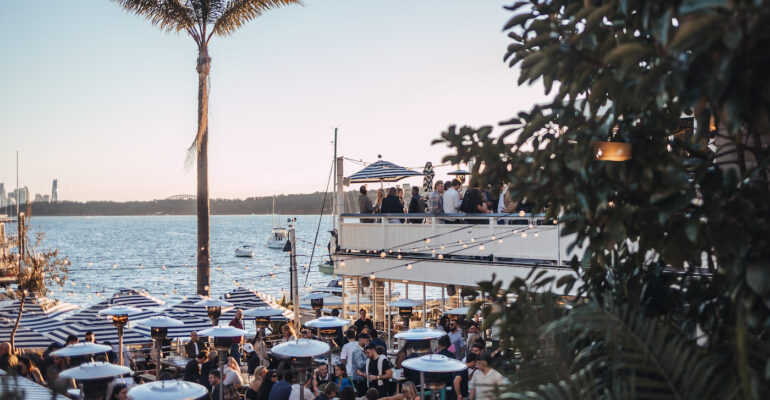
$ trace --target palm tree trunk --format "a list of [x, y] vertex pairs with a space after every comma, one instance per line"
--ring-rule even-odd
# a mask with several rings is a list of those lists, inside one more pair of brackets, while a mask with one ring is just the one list
[[208, 130], [207, 118], [208, 114], [208, 80], [211, 58], [210, 60], [205, 43], [200, 49], [196, 67], [199, 77], [198, 100], [198, 117], [199, 115], [197, 142], [198, 147], [196, 164], [197, 168], [197, 235], [198, 239], [197, 254], [197, 294], [207, 296], [210, 292], [210, 255], [209, 246], [210, 242], [209, 215], [208, 173], [207, 166]]
[[22, 315], [24, 305], [25, 297], [22, 293], [20, 300], [19, 308], [16, 320], [11, 333], [10, 338], [10, 354], [15, 354], [15, 333], [16, 333], [20, 323], [20, 319]]

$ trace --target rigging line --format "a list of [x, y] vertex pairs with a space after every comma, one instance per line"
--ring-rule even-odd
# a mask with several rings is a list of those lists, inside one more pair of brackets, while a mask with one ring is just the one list
[[306, 273], [305, 280], [303, 287], [307, 286], [307, 282], [312, 264], [313, 259], [317, 243], [318, 236], [323, 215], [329, 187], [331, 181], [332, 173], [334, 169], [334, 160], [332, 163], [327, 181], [327, 185], [322, 202], [321, 209], [318, 222], [312, 249]]

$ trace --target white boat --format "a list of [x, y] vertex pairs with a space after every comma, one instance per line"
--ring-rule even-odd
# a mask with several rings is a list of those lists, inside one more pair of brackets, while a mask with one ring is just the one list
[[254, 247], [250, 245], [242, 245], [235, 250], [235, 256], [238, 257], [246, 257], [253, 258], [254, 256]]
[[288, 233], [286, 229], [281, 227], [273, 227], [271, 234], [267, 239], [267, 247], [273, 249], [283, 249], [288, 240]]
[[276, 227], [274, 222], [275, 212], [275, 197], [273, 197], [273, 211], [271, 221], [272, 226], [272, 230], [270, 235], [267, 239], [266, 243], [268, 248], [275, 249], [283, 249], [288, 240], [288, 232], [285, 228], [281, 227]]

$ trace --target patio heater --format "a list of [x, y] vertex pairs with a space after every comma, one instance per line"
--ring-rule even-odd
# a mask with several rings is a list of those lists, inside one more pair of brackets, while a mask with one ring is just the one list
[[[217, 351], [221, 379], [224, 379], [224, 373], [223, 369], [227, 359], [230, 347], [232, 343], [232, 338], [246, 335], [247, 331], [245, 330], [225, 325], [219, 325], [198, 332], [198, 336], [205, 336], [210, 338], [214, 338], [214, 346]], [[222, 400], [223, 390], [220, 390], [220, 400]]]
[[400, 341], [402, 340], [411, 344], [411, 350], [409, 354], [417, 353], [418, 354], [428, 354], [432, 352], [432, 341], [436, 340], [445, 335], [446, 335], [446, 332], [434, 329], [421, 327], [423, 328], [414, 328], [407, 331], [396, 334], [394, 337]]
[[321, 318], [321, 310], [324, 304], [324, 298], [331, 297], [333, 294], [325, 293], [320, 293], [311, 293], [301, 299], [304, 300], [310, 300], [311, 308], [316, 312], [316, 318]]
[[466, 178], [466, 176], [471, 175], [471, 172], [461, 169], [457, 169], [457, 170], [450, 172], [447, 173], [447, 175], [454, 176], [462, 183], [464, 183]]
[[151, 336], [154, 342], [158, 357], [156, 364], [156, 379], [159, 379], [162, 354], [162, 342], [167, 338], [168, 332], [168, 328], [173, 327], [184, 326], [183, 322], [179, 320], [163, 316], [155, 316], [137, 321], [136, 323], [150, 328]]
[[256, 335], [261, 342], [261, 361], [265, 361], [265, 330], [269, 325], [272, 317], [283, 316], [283, 311], [277, 309], [266, 307], [254, 308], [243, 311], [244, 317], [251, 317], [255, 319]]
[[68, 357], [91, 356], [91, 361], [93, 361], [93, 355], [98, 354], [107, 353], [112, 350], [111, 346], [103, 345], [90, 342], [80, 342], [82, 343], [73, 344], [52, 352], [49, 354], [57, 357]]
[[209, 399], [209, 394], [207, 389], [202, 385], [190, 382], [178, 380], [166, 380], [164, 381], [157, 381], [135, 386], [128, 391], [128, 399], [133, 400], [200, 400]]
[[142, 312], [141, 309], [128, 306], [115, 306], [98, 311], [100, 316], [111, 316], [113, 324], [117, 329], [119, 344], [119, 365], [124, 365], [123, 342], [124, 327], [128, 322], [129, 316]]
[[436, 354], [431, 354], [406, 360], [401, 364], [405, 367], [420, 372], [421, 388], [421, 398], [425, 399], [425, 388], [431, 389], [431, 398], [436, 399], [441, 398], [440, 391], [446, 386], [446, 376], [443, 374], [465, 370], [467, 368], [466, 364], [458, 360], [452, 359], [442, 355]]
[[413, 309], [418, 306], [422, 304], [422, 303], [416, 300], [406, 299], [402, 299], [388, 303], [388, 307], [398, 307], [399, 311], [399, 316], [402, 317], [404, 325], [404, 330], [409, 330], [410, 320], [413, 314]]
[[305, 400], [304, 395], [304, 384], [306, 380], [308, 371], [313, 369], [313, 357], [328, 353], [330, 349], [329, 345], [321, 341], [308, 339], [299, 339], [297, 340], [284, 343], [274, 346], [272, 350], [273, 354], [290, 360], [293, 369], [297, 372], [298, 380], [300, 387], [300, 400]]
[[[330, 343], [337, 337], [337, 329], [346, 326], [351, 323], [347, 320], [331, 316], [325, 316], [306, 322], [305, 326], [312, 328], [316, 328], [318, 332], [318, 337], [326, 341], [329, 345], [331, 347]], [[327, 379], [330, 379], [332, 367], [331, 362], [332, 360], [331, 351], [329, 351], [327, 365]]]
[[61, 377], [72, 379], [82, 384], [82, 395], [84, 400], [104, 400], [108, 384], [113, 378], [131, 374], [130, 368], [105, 362], [89, 362], [76, 367], [65, 370], [60, 373]]
[[212, 326], [217, 326], [219, 318], [221, 317], [222, 312], [222, 308], [230, 309], [233, 305], [233, 304], [220, 299], [215, 299], [207, 298], [193, 304], [197, 306], [202, 306], [206, 307], [208, 312], [208, 316], [212, 321]]

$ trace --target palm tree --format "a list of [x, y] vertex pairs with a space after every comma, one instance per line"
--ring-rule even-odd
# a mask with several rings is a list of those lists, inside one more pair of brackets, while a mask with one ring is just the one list
[[290, 4], [301, 4], [300, 0], [113, 0], [130, 12], [145, 17], [162, 30], [168, 32], [185, 32], [190, 35], [197, 45], [198, 53], [196, 69], [198, 74], [198, 129], [192, 144], [188, 149], [186, 164], [190, 168], [194, 161], [197, 167], [197, 229], [198, 233], [197, 256], [197, 293], [201, 295], [209, 295], [210, 264], [209, 239], [209, 206], [207, 154], [208, 146], [208, 120], [209, 76], [211, 64], [208, 48], [209, 42], [214, 35], [225, 36], [233, 33], [247, 22], [260, 16], [267, 10]]

